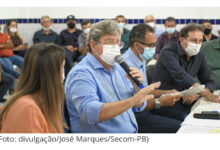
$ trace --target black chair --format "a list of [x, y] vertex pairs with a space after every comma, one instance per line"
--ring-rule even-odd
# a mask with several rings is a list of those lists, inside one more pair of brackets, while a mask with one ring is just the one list
[[151, 84], [153, 80], [154, 73], [155, 67], [155, 65], [148, 65], [150, 66], [146, 66], [146, 73], [148, 84]]

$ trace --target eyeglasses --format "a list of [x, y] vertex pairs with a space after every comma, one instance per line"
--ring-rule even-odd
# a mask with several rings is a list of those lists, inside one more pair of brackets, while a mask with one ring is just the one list
[[[117, 45], [121, 48], [120, 49], [124, 47], [124, 42], [121, 41], [115, 44], [113, 41], [104, 41], [103, 44], [106, 45], [113, 45], [111, 46], [116, 45]], [[101, 44], [100, 42], [99, 44]]]
[[149, 46], [151, 48], [152, 48], [156, 47], [157, 43], [158, 42], [153, 43], [149, 43], [149, 44], [142, 42], [138, 42], [144, 45]]

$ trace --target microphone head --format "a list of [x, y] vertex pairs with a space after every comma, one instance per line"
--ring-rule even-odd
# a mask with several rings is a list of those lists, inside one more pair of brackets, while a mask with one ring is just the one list
[[115, 61], [120, 64], [120, 63], [124, 61], [123, 57], [121, 55], [117, 55], [115, 58]]

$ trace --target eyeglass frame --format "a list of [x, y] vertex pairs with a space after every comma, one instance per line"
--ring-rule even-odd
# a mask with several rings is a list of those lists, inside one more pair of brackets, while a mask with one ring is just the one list
[[156, 47], [157, 43], [158, 42], [148, 44], [143, 42], [137, 41], [135, 42], [138, 42], [144, 45], [150, 46], [150, 48], [152, 48]]

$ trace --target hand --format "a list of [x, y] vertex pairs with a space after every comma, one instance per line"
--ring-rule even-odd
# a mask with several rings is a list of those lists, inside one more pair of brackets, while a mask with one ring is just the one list
[[174, 94], [180, 92], [175, 89], [171, 89], [173, 90], [168, 90], [164, 93], [167, 94]]
[[156, 85], [151, 85], [153, 86], [148, 86], [138, 91], [138, 93], [136, 93], [133, 97], [134, 101], [134, 105], [135, 107], [140, 108], [144, 102], [145, 101], [155, 98], [154, 97], [152, 94], [148, 95], [150, 93], [154, 90], [155, 90]]
[[178, 100], [179, 102], [179, 99], [184, 95], [182, 94], [171, 94], [173, 95], [169, 94], [167, 94], [165, 95], [160, 97], [159, 100], [161, 104], [161, 106], [173, 106]]
[[220, 96], [216, 95], [215, 94], [211, 100], [210, 99], [211, 102], [220, 103]]
[[198, 94], [190, 94], [192, 95], [184, 96], [183, 99], [183, 104], [188, 105], [190, 105], [200, 97]]
[[66, 48], [68, 50], [71, 52], [73, 52], [73, 46], [71, 45], [67, 45]]
[[141, 72], [137, 69], [133, 67], [128, 68], [130, 69], [130, 74], [131, 74], [133, 78], [137, 78], [140, 83], [142, 83], [144, 80], [144, 78]]
[[78, 50], [77, 46], [76, 49], [74, 46], [72, 50], [74, 51], [72, 52], [78, 51]]

